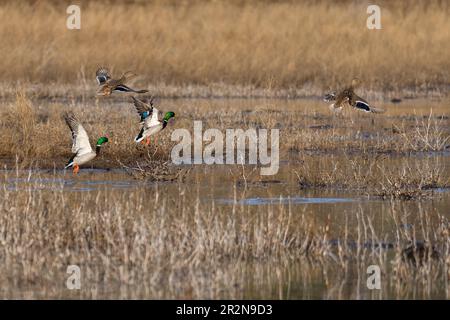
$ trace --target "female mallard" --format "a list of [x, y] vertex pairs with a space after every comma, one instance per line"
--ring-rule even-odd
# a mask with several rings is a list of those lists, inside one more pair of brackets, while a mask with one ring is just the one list
[[97, 95], [103, 96], [107, 96], [111, 95], [113, 91], [131, 92], [140, 93], [145, 93], [149, 90], [135, 90], [125, 85], [124, 83], [136, 75], [129, 71], [128, 71], [122, 75], [119, 79], [112, 79], [109, 72], [106, 68], [99, 68], [96, 72], [96, 78], [98, 83], [100, 87], [97, 92]]
[[338, 109], [340, 110], [347, 104], [354, 108], [362, 110], [366, 112], [381, 113], [385, 111], [382, 109], [376, 108], [370, 105], [367, 101], [355, 94], [354, 90], [360, 83], [359, 79], [356, 78], [352, 80], [351, 85], [343, 90], [338, 94], [334, 92], [325, 95], [324, 99], [326, 102], [335, 101], [330, 107], [332, 109]]
[[138, 99], [132, 96], [134, 105], [137, 111], [141, 117], [141, 121], [142, 127], [139, 133], [134, 140], [136, 143], [143, 142], [144, 137], [146, 140], [145, 144], [149, 146], [150, 140], [150, 136], [155, 134], [163, 130], [167, 125], [169, 119], [175, 117], [175, 113], [171, 111], [167, 112], [164, 117], [162, 121], [158, 120], [158, 109], [155, 108], [153, 104], [153, 99], [150, 100], [149, 104], [145, 103]]
[[336, 107], [336, 105], [334, 102], [335, 100], [336, 102], [336, 92], [334, 91], [329, 93], [328, 93], [324, 96], [323, 100], [328, 103], [331, 102], [333, 102], [333, 103], [329, 105], [329, 109], [334, 112], [338, 113], [342, 111], [343, 107], [347, 102], [348, 105], [348, 98], [347, 98], [341, 103], [339, 107]]
[[74, 154], [70, 159], [65, 168], [73, 167], [73, 173], [77, 174], [79, 170], [79, 166], [84, 164], [90, 161], [96, 157], [100, 152], [102, 144], [108, 142], [108, 137], [100, 137], [97, 141], [96, 147], [95, 151], [93, 151], [89, 141], [89, 138], [85, 130], [74, 114], [65, 113], [64, 117], [65, 121], [71, 131], [72, 135], [72, 151]]

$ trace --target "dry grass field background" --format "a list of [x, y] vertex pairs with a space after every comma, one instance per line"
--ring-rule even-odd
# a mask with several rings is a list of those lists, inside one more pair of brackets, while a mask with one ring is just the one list
[[[450, 62], [450, 10], [448, 1], [377, 1], [381, 8], [382, 31], [366, 29], [368, 1], [100, 1], [81, 1], [81, 30], [66, 29], [67, 4], [56, 1], [0, 1], [0, 195], [0, 298], [335, 298], [339, 299], [416, 298], [450, 298], [450, 169], [450, 98], [448, 94]], [[254, 165], [171, 165], [172, 131], [181, 128], [193, 131], [194, 120], [203, 122], [203, 128], [234, 129], [264, 128], [280, 130], [280, 170], [275, 176], [262, 176]], [[156, 94], [160, 111], [174, 111], [176, 116], [148, 147], [133, 142], [141, 126], [129, 94], [114, 93], [111, 97], [96, 97], [95, 69], [100, 66], [109, 67], [114, 76], [131, 69], [140, 75], [130, 85], [150, 90], [140, 98], [145, 99]], [[65, 111], [75, 112], [93, 143], [99, 136], [110, 135], [99, 156], [82, 167], [78, 176], [63, 167], [71, 155], [71, 134], [62, 117]], [[354, 76], [361, 78], [363, 86], [356, 90], [374, 106], [387, 110], [381, 114], [366, 113], [350, 108], [334, 114], [319, 97], [326, 91], [347, 85]], [[79, 264], [83, 273], [82, 290], [72, 292], [65, 287], [66, 269], [69, 264]], [[382, 290], [367, 290], [367, 264], [379, 264], [383, 279]]]
[[321, 94], [324, 89], [345, 85], [354, 76], [360, 77], [366, 89], [389, 91], [409, 88], [414, 91], [426, 92], [437, 89], [444, 92], [448, 91], [450, 63], [450, 9], [447, 1], [380, 1], [382, 30], [368, 30], [366, 26], [368, 1], [261, 1], [197, 1], [175, 2], [153, 1], [81, 1], [81, 30], [67, 30], [66, 25], [66, 4], [46, 1], [13, 2], [7, 1], [0, 4], [0, 46], [3, 53], [0, 65], [1, 82], [5, 88], [31, 84], [51, 91], [54, 84], [70, 84], [67, 90], [69, 94], [76, 88], [92, 84], [96, 68], [101, 65], [109, 66], [116, 75], [131, 69], [142, 75], [137, 81], [141, 85], [189, 87], [196, 86], [216, 87], [237, 86], [272, 90], [304, 88], [303, 95]]

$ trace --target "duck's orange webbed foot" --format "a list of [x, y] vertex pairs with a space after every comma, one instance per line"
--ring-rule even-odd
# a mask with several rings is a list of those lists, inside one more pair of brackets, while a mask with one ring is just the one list
[[75, 164], [74, 165], [73, 170], [73, 174], [76, 175], [79, 171], [79, 165]]
[[150, 143], [150, 137], [147, 137], [146, 139], [146, 143], [145, 143], [147, 147]]

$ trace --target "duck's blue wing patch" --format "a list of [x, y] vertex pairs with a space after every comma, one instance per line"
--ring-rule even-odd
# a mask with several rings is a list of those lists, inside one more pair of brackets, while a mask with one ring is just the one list
[[150, 116], [151, 112], [147, 111], [145, 111], [140, 114], [141, 118], [141, 121], [143, 121]]

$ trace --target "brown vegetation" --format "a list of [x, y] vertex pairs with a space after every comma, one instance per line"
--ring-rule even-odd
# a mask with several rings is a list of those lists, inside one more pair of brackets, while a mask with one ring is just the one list
[[[132, 192], [110, 189], [87, 192], [66, 192], [56, 181], [53, 189], [43, 189], [46, 183], [38, 173], [24, 173], [25, 181], [21, 182], [22, 173], [8, 172], [2, 177], [24, 192], [4, 188], [0, 188], [0, 254], [2, 297], [115, 298], [145, 297], [160, 298], [242, 298], [247, 291], [248, 276], [242, 271], [249, 267], [252, 274], [264, 266], [270, 270], [279, 268], [293, 259], [307, 268], [306, 258], [327, 273], [328, 295], [336, 298], [349, 297], [347, 293], [337, 293], [330, 290], [353, 272], [355, 266], [364, 279], [366, 264], [379, 264], [383, 273], [384, 296], [393, 291], [395, 297], [411, 297], [411, 291], [403, 292], [404, 286], [419, 285], [424, 297], [448, 288], [444, 272], [449, 255], [449, 222], [447, 218], [419, 206], [419, 212], [411, 216], [410, 208], [394, 202], [386, 210], [386, 215], [382, 220], [378, 212], [369, 213], [359, 210], [348, 213], [336, 212], [332, 215], [309, 214], [311, 209], [306, 206], [302, 208], [282, 204], [254, 209], [238, 204], [220, 205], [214, 201], [203, 201], [210, 192], [200, 187], [193, 188], [188, 184], [175, 184], [176, 193], [163, 186], [147, 189], [137, 188]], [[414, 265], [406, 254], [412, 244], [420, 241], [434, 244], [436, 259], [421, 255], [421, 265]], [[66, 269], [69, 264], [79, 264], [83, 274], [81, 291], [74, 293], [65, 288]], [[299, 281], [306, 281], [303, 277], [318, 279], [318, 275], [311, 271], [303, 275]], [[274, 295], [263, 286], [265, 291], [256, 293], [266, 297]], [[267, 275], [260, 274], [257, 283], [264, 283]], [[49, 174], [42, 177], [59, 179], [60, 175]], [[277, 285], [282, 285], [282, 279], [271, 279]], [[238, 200], [239, 190], [234, 189], [234, 199]], [[392, 226], [396, 227], [397, 232], [387, 232]], [[412, 223], [415, 228], [403, 228]]]
[[[96, 104], [71, 102], [67, 105], [45, 103], [30, 100], [22, 93], [18, 93], [15, 101], [6, 105], [1, 115], [0, 132], [4, 138], [0, 141], [1, 166], [16, 167], [62, 168], [70, 156], [71, 137], [70, 132], [62, 118], [62, 113], [69, 108], [77, 114], [93, 142], [100, 136], [109, 134], [110, 140], [99, 157], [84, 167], [109, 168], [125, 168], [136, 177], [167, 181], [184, 177], [187, 173], [169, 165], [171, 148], [177, 143], [171, 140], [172, 129], [185, 128], [193, 133], [193, 120], [202, 120], [204, 128], [280, 128], [280, 160], [290, 160], [290, 169], [297, 173], [301, 188], [344, 188], [365, 194], [408, 199], [430, 194], [433, 189], [449, 187], [449, 176], [445, 174], [443, 161], [438, 158], [423, 157], [423, 152], [432, 152], [436, 155], [447, 150], [449, 146], [448, 115], [444, 103], [434, 103], [437, 111], [426, 114], [429, 104], [419, 104], [410, 111], [411, 106], [398, 107], [384, 115], [365, 114], [356, 110], [346, 110], [343, 115], [333, 115], [323, 103], [313, 101], [299, 102], [246, 101], [234, 102], [231, 106], [228, 101], [196, 100], [161, 101], [161, 110], [172, 109], [178, 115], [148, 148], [132, 140], [139, 130], [139, 119], [129, 97], [118, 103], [101, 100]], [[261, 179], [255, 172], [244, 179], [246, 183]], [[237, 176], [241, 176], [241, 169], [237, 168]]]
[[75, 90], [82, 92], [93, 84], [96, 67], [107, 64], [115, 74], [131, 69], [141, 75], [139, 85], [147, 85], [167, 95], [173, 94], [170, 86], [187, 87], [179, 91], [178, 95], [185, 94], [197, 86], [197, 95], [203, 95], [202, 91], [225, 95], [235, 95], [237, 90], [229, 90], [228, 86], [241, 87], [238, 92], [258, 94], [256, 88], [272, 91], [283, 89], [283, 95], [307, 95], [318, 94], [330, 87], [334, 88], [346, 85], [354, 75], [362, 78], [364, 90], [399, 91], [403, 89], [427, 93], [440, 92], [444, 95], [448, 89], [450, 37], [449, 7], [447, 1], [385, 1], [380, 4], [382, 11], [382, 30], [370, 30], [366, 29], [367, 5], [349, 1], [332, 2], [324, 1], [315, 2], [195, 1], [174, 4], [160, 1], [115, 3], [106, 7], [102, 1], [86, 1], [81, 4], [82, 15], [81, 30], [66, 30], [66, 5], [60, 2], [5, 2], [0, 7], [0, 40], [5, 52], [0, 63], [0, 73], [5, 86], [31, 84], [45, 91], [55, 84], [71, 84], [67, 89], [68, 95]]
[[[290, 298], [291, 283], [304, 284], [304, 298], [449, 298], [450, 242], [447, 192], [442, 189], [449, 188], [450, 111], [448, 101], [450, 36], [449, 7], [447, 1], [381, 1], [383, 31], [366, 30], [366, 6], [353, 1], [266, 1], [235, 0], [178, 2], [154, 1], [114, 2], [104, 11], [105, 1], [82, 2], [82, 29], [76, 32], [65, 29], [66, 5], [55, 1], [2, 2], [0, 6], [0, 47], [6, 51], [0, 62], [0, 167], [0, 223], [0, 298]], [[203, 129], [250, 128], [280, 129], [280, 171], [276, 176], [262, 177], [255, 166], [174, 166], [170, 164], [171, 132], [178, 127], [193, 131], [193, 120], [203, 121]], [[177, 115], [148, 147], [133, 142], [139, 130], [139, 119], [128, 95], [113, 94], [110, 98], [95, 98], [95, 69], [104, 64], [116, 75], [131, 69], [140, 75], [135, 84], [162, 98], [160, 111], [173, 110]], [[71, 136], [61, 114], [69, 110], [76, 114], [93, 142], [108, 133], [109, 140], [99, 157], [82, 167], [78, 177], [62, 169], [71, 155]], [[368, 114], [349, 109], [335, 115], [316, 96], [329, 89], [341, 87], [356, 75], [364, 81], [359, 91], [374, 105], [387, 110], [385, 114]], [[360, 199], [349, 207], [295, 205], [292, 201], [282, 202], [281, 196], [308, 193], [342, 193]], [[385, 280], [381, 291], [362, 294], [368, 264], [379, 264]], [[131, 191], [96, 186], [100, 170], [88, 172], [87, 168], [107, 169], [107, 179], [128, 179], [127, 172], [134, 178]], [[82, 290], [74, 293], [65, 289], [66, 267], [77, 263], [83, 272]], [[241, 202], [247, 194], [261, 189], [281, 202], [248, 207]], [[256, 97], [289, 97], [314, 96], [310, 99], [195, 99], [191, 97]], [[71, 188], [84, 180], [97, 188]], [[409, 100], [420, 93], [427, 96], [427, 100]], [[445, 194], [441, 203], [429, 195]], [[324, 289], [312, 293], [319, 280]], [[387, 102], [392, 98], [402, 98], [398, 104]]]

